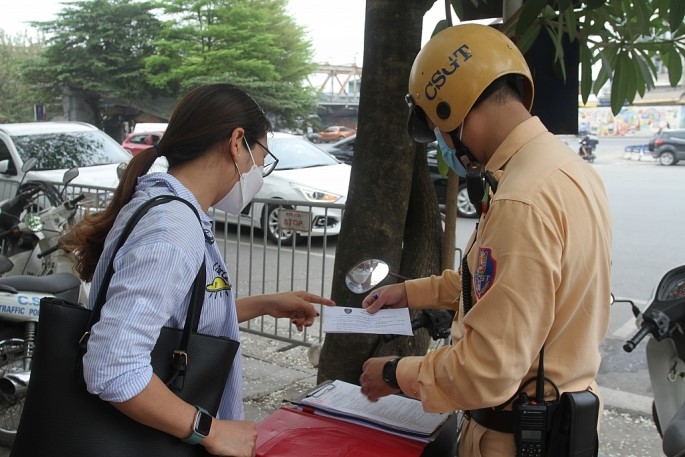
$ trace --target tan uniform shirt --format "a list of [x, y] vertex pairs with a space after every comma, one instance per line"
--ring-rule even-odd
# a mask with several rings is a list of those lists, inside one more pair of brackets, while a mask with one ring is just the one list
[[[600, 362], [599, 346], [607, 329], [610, 310], [610, 270], [611, 224], [607, 199], [602, 181], [592, 167], [554, 136], [534, 117], [517, 126], [499, 147], [486, 166], [500, 182], [487, 211], [481, 218], [474, 237], [467, 246], [468, 265], [473, 278], [471, 286], [474, 305], [465, 317], [459, 300], [461, 274], [448, 270], [439, 276], [405, 282], [409, 306], [415, 308], [459, 308], [452, 327], [453, 345], [431, 352], [424, 357], [406, 357], [398, 364], [397, 377], [402, 391], [421, 399], [425, 410], [435, 412], [476, 409], [501, 405], [511, 398], [525, 381], [535, 376], [541, 347], [545, 347], [544, 360], [545, 375], [553, 380], [561, 391], [577, 391], [593, 386]], [[470, 420], [460, 444], [461, 456], [514, 456], [513, 436], [486, 429]], [[551, 386], [546, 385], [547, 399], [553, 398]], [[532, 395], [536, 385], [532, 383], [526, 390]]]

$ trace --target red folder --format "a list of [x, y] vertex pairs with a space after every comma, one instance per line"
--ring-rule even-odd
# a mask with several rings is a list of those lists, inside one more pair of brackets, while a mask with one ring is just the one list
[[304, 456], [329, 457], [377, 457], [381, 456], [404, 457], [419, 457], [427, 443], [417, 441], [363, 426], [300, 410], [294, 407], [282, 407], [256, 425], [258, 434], [256, 457], [300, 457]]

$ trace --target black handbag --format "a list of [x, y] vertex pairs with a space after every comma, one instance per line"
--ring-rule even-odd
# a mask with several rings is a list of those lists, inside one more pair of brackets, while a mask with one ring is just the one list
[[[15, 442], [10, 455], [14, 457], [32, 457], [55, 456], [83, 457], [130, 456], [150, 457], [203, 456], [209, 455], [201, 445], [189, 445], [170, 435], [136, 422], [117, 410], [109, 403], [87, 392], [82, 374], [81, 363], [89, 330], [99, 319], [113, 269], [114, 254], [122, 245], [139, 219], [153, 206], [173, 200], [180, 200], [197, 212], [190, 203], [177, 197], [165, 195], [149, 200], [132, 216], [119, 239], [92, 311], [50, 296], [41, 299], [37, 338], [30, 379]], [[205, 263], [203, 262], [193, 284], [191, 300], [183, 330], [163, 327], [151, 356], [153, 371], [181, 398], [187, 402], [204, 408], [214, 416], [217, 412], [227, 378], [240, 343], [227, 338], [196, 333], [205, 293]]]

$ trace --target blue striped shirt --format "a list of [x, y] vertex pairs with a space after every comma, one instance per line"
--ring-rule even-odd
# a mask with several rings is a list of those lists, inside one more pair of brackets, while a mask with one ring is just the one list
[[[142, 204], [154, 196], [172, 194], [185, 199], [196, 207], [202, 219], [201, 226], [193, 211], [181, 202], [173, 201], [153, 207], [138, 223], [115, 257], [114, 272], [107, 294], [100, 321], [93, 326], [84, 360], [84, 377], [89, 391], [107, 401], [124, 402], [139, 394], [150, 382], [152, 375], [150, 355], [163, 325], [182, 329], [190, 299], [190, 290], [204, 257], [206, 261], [207, 286], [198, 332], [240, 340], [234, 294], [224, 261], [214, 240], [211, 219], [202, 210], [194, 195], [176, 179], [167, 173], [151, 173], [140, 178], [132, 201], [121, 210], [106, 240], [103, 253], [95, 272], [88, 304], [91, 309], [119, 236], [130, 216]], [[224, 419], [243, 419], [241, 356], [239, 351], [236, 356], [226, 384], [217, 417]]]

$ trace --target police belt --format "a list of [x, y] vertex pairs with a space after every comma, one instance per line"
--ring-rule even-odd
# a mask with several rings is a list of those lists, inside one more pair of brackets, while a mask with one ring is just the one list
[[469, 410], [464, 412], [465, 416], [473, 420], [482, 426], [498, 432], [511, 434], [514, 432], [513, 423], [513, 415], [512, 411], [506, 410], [497, 410], [490, 408], [482, 408], [484, 409]]

